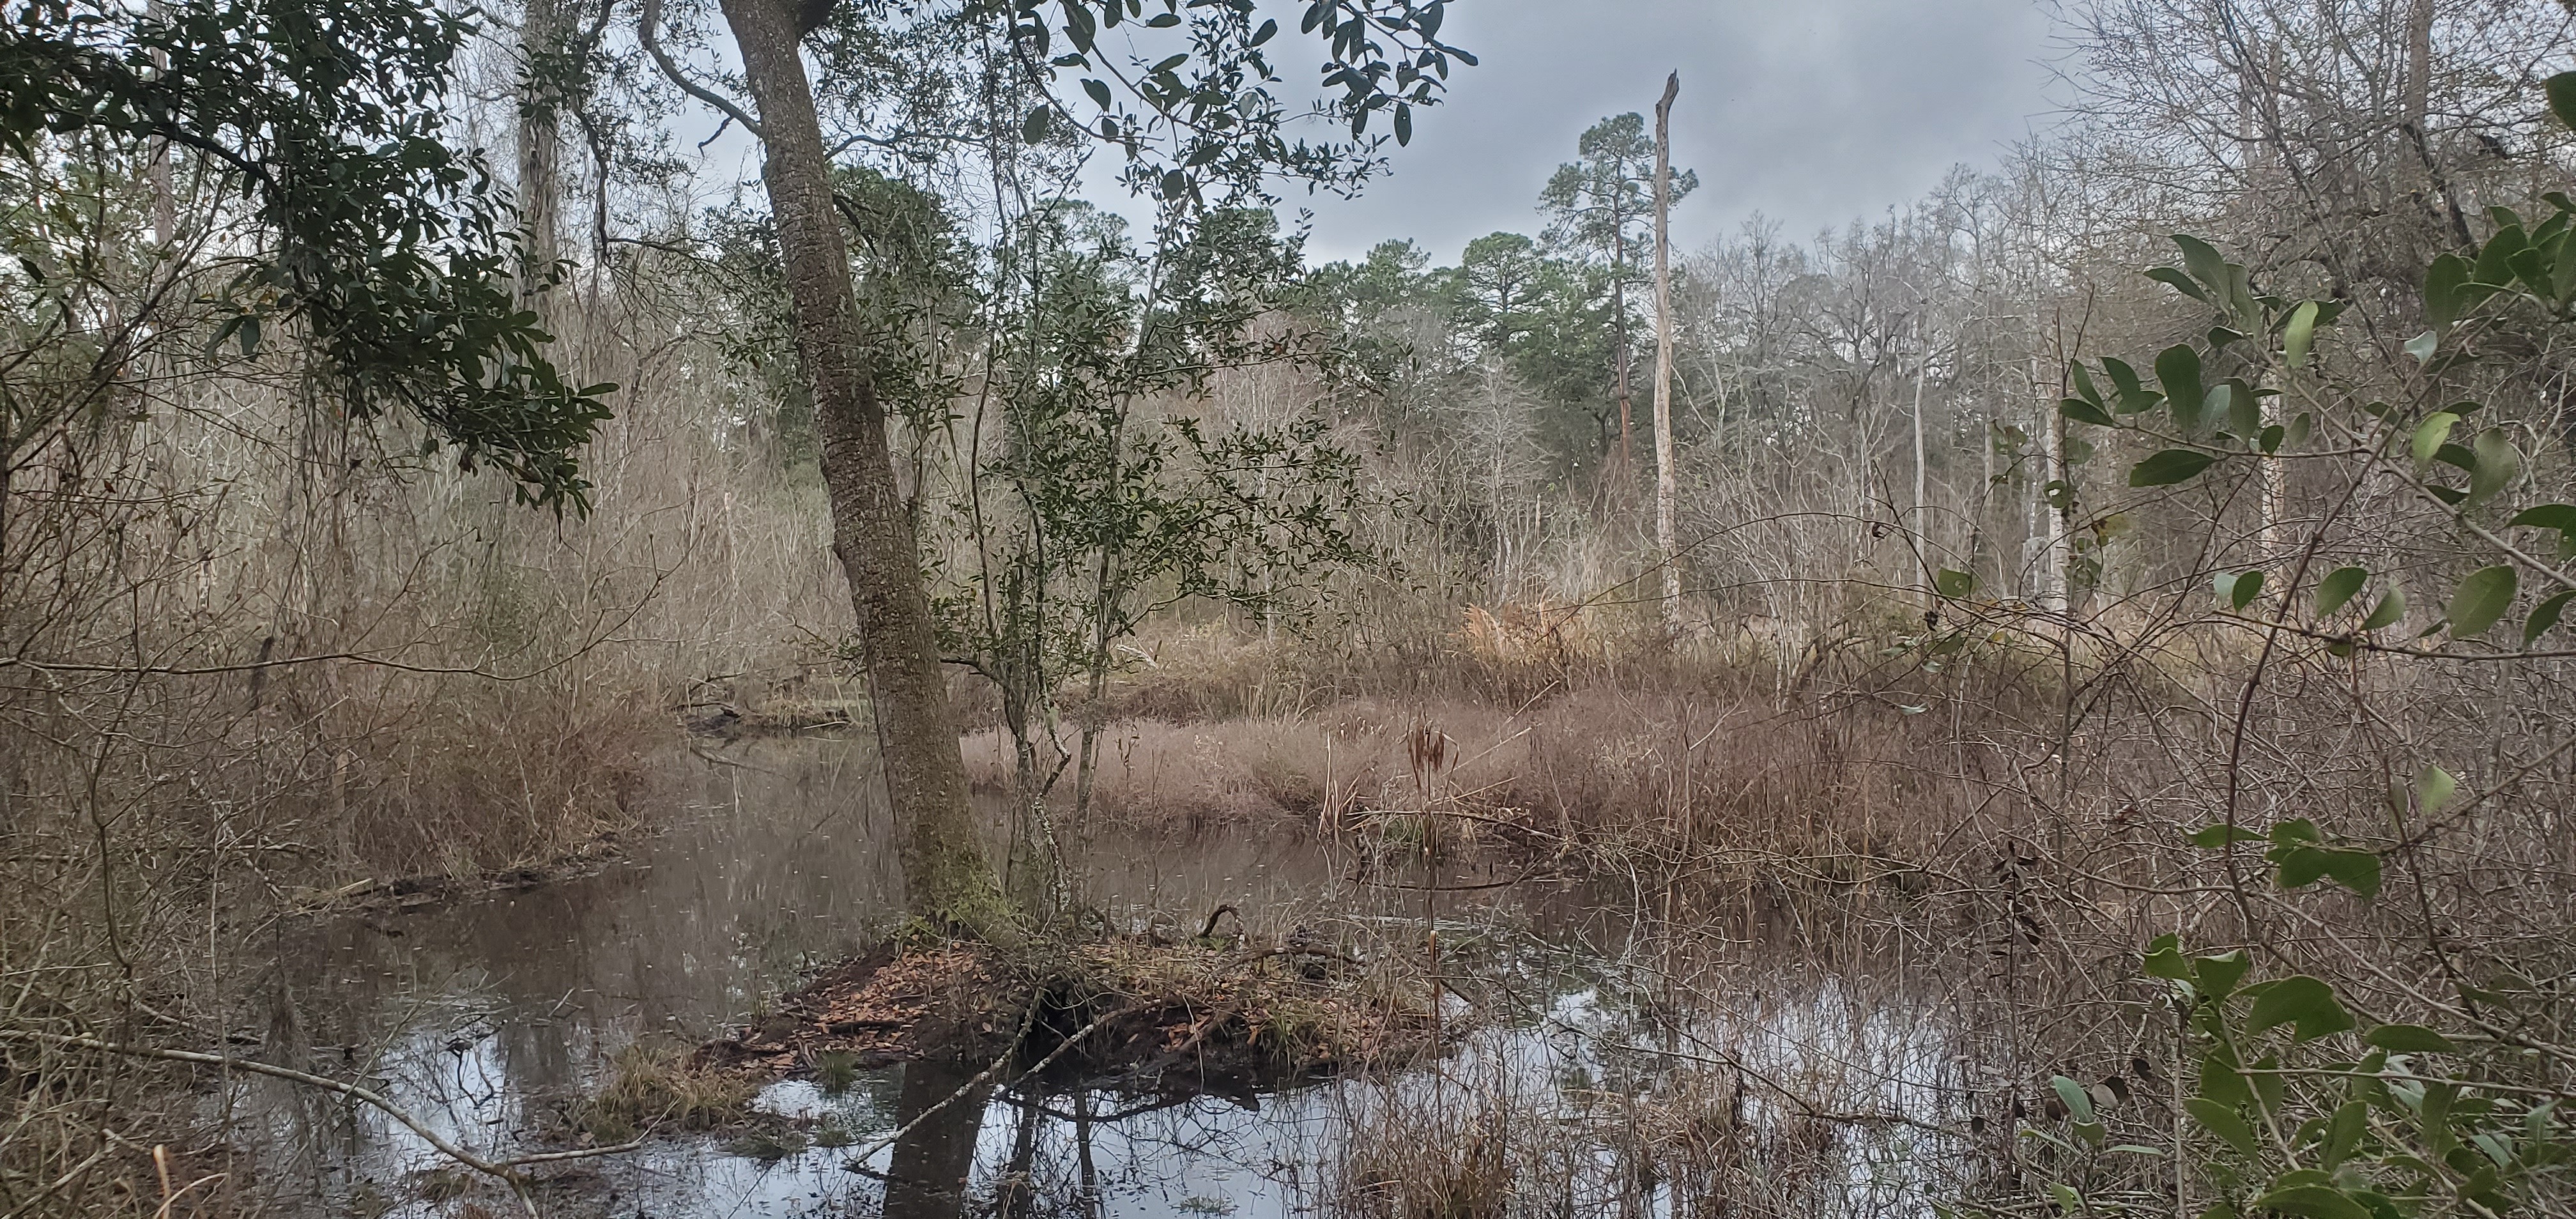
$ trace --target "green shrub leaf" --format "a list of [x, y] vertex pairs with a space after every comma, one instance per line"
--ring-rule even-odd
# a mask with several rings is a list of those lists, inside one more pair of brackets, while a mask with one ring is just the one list
[[2265, 840], [2262, 835], [2246, 828], [2216, 823], [2194, 832], [2189, 839], [2195, 846], [2205, 849], [2216, 849], [2241, 842], [2257, 842]]
[[2082, 1085], [2062, 1074], [2051, 1078], [2051, 1087], [2077, 1123], [2091, 1123], [2094, 1119], [2094, 1107], [2090, 1096]]
[[2330, 617], [2347, 605], [2366, 583], [2369, 572], [2364, 568], [2353, 565], [2334, 570], [2320, 581], [2316, 595], [2316, 613], [2319, 618]]
[[2379, 601], [2361, 625], [2361, 629], [2368, 631], [2383, 629], [2398, 622], [2405, 614], [2406, 604], [2402, 591], [2391, 588]]
[[2149, 278], [2166, 284], [2196, 299], [2206, 302], [2210, 299], [2204, 289], [2179, 269], [2167, 267], [2150, 268], [2145, 273]]
[[2419, 466], [2429, 464], [2447, 441], [2453, 428], [2460, 420], [2460, 416], [2447, 410], [2428, 416], [2412, 435], [2410, 447], [2413, 458]]
[[2371, 1029], [2363, 1038], [2368, 1044], [2395, 1053], [2456, 1053], [2457, 1047], [2451, 1040], [2429, 1027], [2411, 1024], [2384, 1024]]
[[2541, 602], [2528, 618], [2524, 629], [2523, 646], [2528, 649], [2550, 630], [2559, 624], [2565, 608], [2571, 599], [2576, 599], [2576, 592], [2560, 592]]
[[2193, 450], [2167, 449], [2150, 456], [2136, 465], [2130, 473], [2129, 486], [2139, 488], [2173, 485], [2190, 480], [2206, 470], [2216, 460], [2212, 455]]
[[2319, 315], [2318, 303], [2313, 300], [2302, 302], [2292, 314], [2285, 328], [2285, 361], [2291, 369], [2303, 367], [2309, 356]]
[[2427, 321], [2437, 328], [2446, 328], [2456, 319], [2465, 303], [2461, 288], [2473, 279], [2473, 269], [2471, 264], [2455, 255], [2445, 254], [2433, 260], [2426, 272], [2423, 288], [2423, 300]]
[[2551, 109], [2562, 124], [2576, 129], [2576, 72], [2554, 74], [2545, 81], [2544, 88]]
[[2456, 638], [2468, 638], [2482, 634], [2500, 620], [2511, 607], [2518, 588], [2518, 578], [2514, 568], [2507, 564], [2482, 569], [2465, 578], [2455, 592], [2449, 608], [2452, 635]]
[[2170, 403], [2177, 425], [2187, 431], [2197, 431], [2201, 423], [2200, 409], [2207, 395], [2202, 379], [2201, 362], [2195, 350], [2187, 344], [2177, 344], [2162, 351], [2156, 358], [2155, 367], [2163, 392]]
[[2491, 428], [2480, 433], [2475, 441], [2469, 504], [2473, 505], [2487, 501], [2510, 486], [2520, 468], [2520, 455], [2503, 429]]
[[2416, 787], [2417, 805], [2422, 813], [2429, 816], [2448, 806], [2456, 794], [2458, 785], [2456, 777], [2439, 767], [2427, 765], [2419, 774]]
[[2257, 1034], [2285, 1024], [2293, 1026], [2295, 1040], [2302, 1042], [2355, 1027], [2352, 1015], [2337, 1001], [2329, 984], [2309, 975], [2296, 975], [2266, 984], [2255, 998], [2247, 1023], [2248, 1034]]
[[2068, 398], [2061, 402], [2061, 413], [2068, 419], [2097, 426], [2116, 426], [2116, 421], [2103, 407], [2079, 398]]
[[2204, 1098], [2191, 1098], [2185, 1102], [2187, 1110], [2198, 1124], [2227, 1143], [2241, 1155], [2251, 1158], [2258, 1154], [2258, 1146], [2253, 1131], [2241, 1116], [2232, 1108]]
[[2252, 1200], [2252, 1210], [2270, 1211], [2303, 1219], [2375, 1219], [2372, 1210], [2334, 1186], [2319, 1184], [2300, 1184], [2272, 1190]]

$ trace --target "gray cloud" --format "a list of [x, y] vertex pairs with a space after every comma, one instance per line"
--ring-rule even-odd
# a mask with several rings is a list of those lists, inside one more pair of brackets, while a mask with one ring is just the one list
[[1471, 237], [1495, 230], [1537, 232], [1536, 193], [1554, 166], [1571, 158], [1579, 132], [1605, 115], [1650, 110], [1666, 71], [1680, 71], [1683, 91], [1674, 118], [1675, 161], [1700, 173], [1702, 190], [1674, 214], [1675, 241], [1685, 248], [1710, 240], [1758, 211], [1783, 223], [1794, 237], [1879, 212], [1933, 187], [1952, 165], [1990, 166], [2044, 116], [2048, 21], [2031, 0], [1816, 0], [1765, 4], [1731, 0], [1456, 0], [1445, 35], [1483, 61], [1455, 76], [1449, 101], [1418, 118], [1412, 146], [1396, 151], [1392, 170], [1357, 201], [1288, 199], [1315, 211], [1310, 260], [1354, 257], [1382, 238], [1412, 236], [1447, 260]]

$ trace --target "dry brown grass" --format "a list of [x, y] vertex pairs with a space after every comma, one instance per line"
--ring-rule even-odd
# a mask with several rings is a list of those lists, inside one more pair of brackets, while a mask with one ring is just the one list
[[[1361, 697], [1309, 712], [1181, 722], [1155, 719], [1122, 721], [1105, 730], [1093, 799], [1100, 814], [1141, 825], [1201, 828], [1215, 823], [1296, 821], [1326, 832], [1373, 828], [1425, 813], [1448, 816], [1456, 841], [1504, 833], [1567, 844], [1654, 843], [1670, 846], [1894, 856], [1920, 850], [1969, 795], [1931, 778], [1943, 742], [1920, 718], [1890, 707], [1859, 705], [1829, 715], [1716, 693], [1626, 689], [1606, 681], [1521, 705], [1471, 696], [1406, 703]], [[980, 782], [1006, 785], [1010, 776], [1007, 740], [988, 732], [968, 738], [968, 757]], [[1440, 740], [1439, 766], [1420, 767], [1412, 744], [1419, 732]]]

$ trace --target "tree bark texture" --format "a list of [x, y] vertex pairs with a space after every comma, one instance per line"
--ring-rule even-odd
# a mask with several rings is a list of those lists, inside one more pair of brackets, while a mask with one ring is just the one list
[[[562, 188], [560, 123], [555, 86], [541, 75], [550, 57], [561, 54], [569, 31], [563, 0], [526, 0], [520, 32], [521, 53], [531, 70], [531, 77], [521, 85], [517, 131], [517, 173], [514, 200], [519, 209], [530, 259], [542, 267], [560, 258], [560, 219]], [[546, 314], [533, 290], [527, 292], [528, 306]]]
[[1676, 526], [1676, 479], [1671, 420], [1671, 403], [1674, 350], [1669, 261], [1670, 158], [1669, 117], [1678, 93], [1678, 74], [1672, 73], [1655, 107], [1656, 137], [1656, 166], [1654, 184], [1655, 228], [1655, 300], [1657, 340], [1653, 422], [1657, 465], [1656, 475], [1657, 537], [1661, 554], [1662, 624], [1667, 639], [1678, 638], [1681, 630], [1681, 586]]
[[921, 574], [914, 522], [895, 479], [883, 407], [869, 377], [845, 239], [835, 211], [827, 156], [792, 9], [780, 0], [724, 0], [722, 8], [736, 41], [765, 139], [763, 172], [795, 312], [798, 355], [815, 404], [824, 480], [833, 517], [835, 550], [850, 585], [890, 806], [897, 822], [910, 910], [933, 923], [987, 932], [1002, 928], [1008, 915], [972, 819], [963, 764]]

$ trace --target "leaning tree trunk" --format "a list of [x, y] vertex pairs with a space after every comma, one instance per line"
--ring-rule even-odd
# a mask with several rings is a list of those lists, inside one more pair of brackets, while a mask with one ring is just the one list
[[939, 924], [990, 933], [1006, 926], [1008, 912], [979, 841], [920, 569], [913, 520], [896, 482], [881, 403], [865, 368], [867, 339], [858, 316], [847, 250], [837, 217], [811, 84], [799, 56], [800, 37], [791, 7], [780, 0], [722, 0], [760, 120], [765, 155], [763, 171], [795, 313], [797, 353], [815, 405], [835, 547], [850, 586], [880, 745], [888, 798], [902, 838], [901, 859], [912, 913]]

